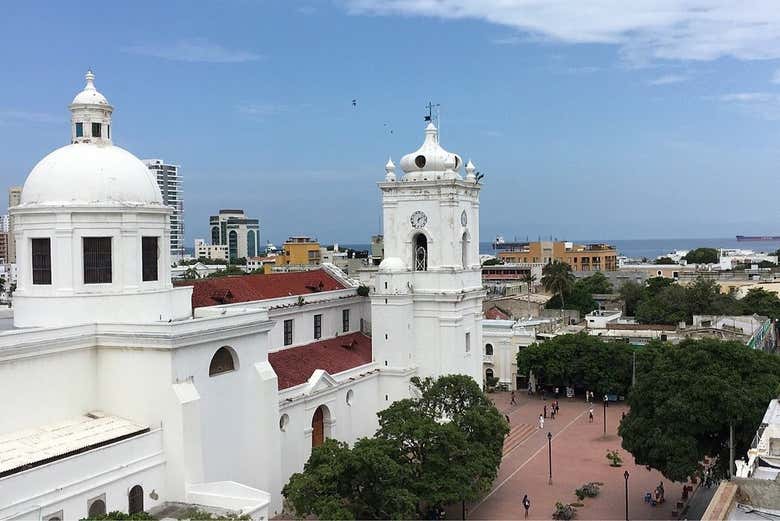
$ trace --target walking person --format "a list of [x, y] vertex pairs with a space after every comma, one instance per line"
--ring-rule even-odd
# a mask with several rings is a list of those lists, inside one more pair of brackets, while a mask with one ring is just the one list
[[508, 415], [507, 414], [503, 415], [505, 416], [505, 419], [507, 423], [508, 424], [512, 425], [510, 423], [510, 419]]
[[530, 501], [526, 493], [522, 501], [525, 513], [525, 517], [527, 520], [530, 507]]
[[517, 405], [515, 395], [515, 391], [512, 391], [511, 393], [511, 397], [510, 404], [513, 405]]
[[543, 408], [543, 414], [544, 418], [547, 418], [547, 413], [548, 413], [547, 409], [547, 405], [545, 404]]
[[543, 429], [544, 427], [544, 417], [540, 414], [538, 422], [539, 424], [539, 429]]
[[593, 423], [594, 415], [593, 407], [591, 406], [588, 413], [589, 423]]

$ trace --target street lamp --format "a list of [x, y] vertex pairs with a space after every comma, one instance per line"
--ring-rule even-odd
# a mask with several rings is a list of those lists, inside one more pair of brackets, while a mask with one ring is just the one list
[[551, 432], [548, 432], [547, 439], [548, 437], [548, 450], [549, 472], [549, 477], [548, 484], [552, 485], [552, 474], [551, 453], [551, 442], [552, 436]]
[[629, 521], [629, 504], [628, 487], [629, 473], [627, 470], [624, 472], [625, 484], [625, 517], [626, 521]]
[[606, 412], [608, 397], [607, 395], [604, 395], [603, 404], [603, 421], [604, 427], [603, 425], [604, 433], [605, 438], [606, 436]]

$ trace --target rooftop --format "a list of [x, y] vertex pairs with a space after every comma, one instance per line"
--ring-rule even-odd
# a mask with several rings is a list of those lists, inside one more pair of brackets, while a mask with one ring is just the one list
[[281, 390], [306, 383], [316, 369], [321, 369], [332, 375], [372, 362], [372, 355], [371, 338], [361, 333], [357, 332], [300, 346], [269, 353], [268, 358], [278, 378], [278, 388]]
[[192, 304], [193, 308], [262, 300], [346, 289], [347, 286], [338, 281], [322, 268], [316, 270], [284, 273], [260, 274], [219, 277], [177, 282], [177, 286], [193, 285]]
[[119, 417], [102, 415], [99, 411], [49, 425], [27, 429], [0, 435], [0, 477], [16, 473], [31, 468], [147, 432], [150, 428]]

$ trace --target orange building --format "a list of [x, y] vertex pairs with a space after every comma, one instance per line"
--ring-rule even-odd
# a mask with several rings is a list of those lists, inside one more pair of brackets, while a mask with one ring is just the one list
[[276, 255], [274, 265], [264, 264], [264, 272], [267, 273], [271, 272], [273, 267], [285, 267], [296, 270], [303, 269], [308, 269], [313, 266], [319, 266], [321, 262], [320, 244], [316, 240], [306, 236], [292, 236], [284, 243], [282, 251]]
[[613, 246], [606, 244], [590, 244], [584, 245], [561, 241], [537, 241], [516, 245], [510, 250], [502, 251], [497, 254], [498, 259], [506, 263], [540, 263], [547, 264], [557, 260], [571, 265], [572, 271], [578, 272], [599, 271], [614, 271], [618, 270], [617, 259], [617, 251]]

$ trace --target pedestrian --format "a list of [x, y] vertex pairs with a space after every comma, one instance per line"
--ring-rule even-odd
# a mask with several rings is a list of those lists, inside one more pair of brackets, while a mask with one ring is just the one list
[[586, 403], [590, 403], [590, 391], [588, 390], [586, 390], [586, 394], [585, 399], [586, 397]]
[[556, 413], [556, 409], [553, 407], [551, 410], [550, 418], [553, 419], [555, 419]]
[[544, 418], [547, 418], [548, 413], [547, 409], [547, 405], [545, 404], [543, 408], [543, 414]]
[[539, 429], [543, 429], [544, 427], [544, 417], [540, 414], [538, 422], [539, 422]]
[[511, 397], [510, 404], [512, 405], [516, 405], [515, 392], [516, 391], [512, 391], [511, 393]]
[[505, 418], [505, 419], [508, 424], [510, 424], [510, 419], [508, 415], [506, 413], [505, 416], [504, 414]]
[[604, 401], [606, 405], [606, 407], [608, 407], [609, 399], [607, 394], [605, 394], [604, 397]]
[[591, 406], [588, 413], [589, 423], [593, 423], [594, 414], [593, 409], [593, 407]]
[[525, 518], [528, 518], [528, 515], [530, 507], [530, 501], [527, 495], [527, 493], [523, 498], [522, 502], [525, 512]]
[[555, 387], [554, 392], [556, 400], [559, 396], [559, 387]]
[[621, 415], [621, 421], [625, 419], [626, 415], [625, 411], [623, 411]]

